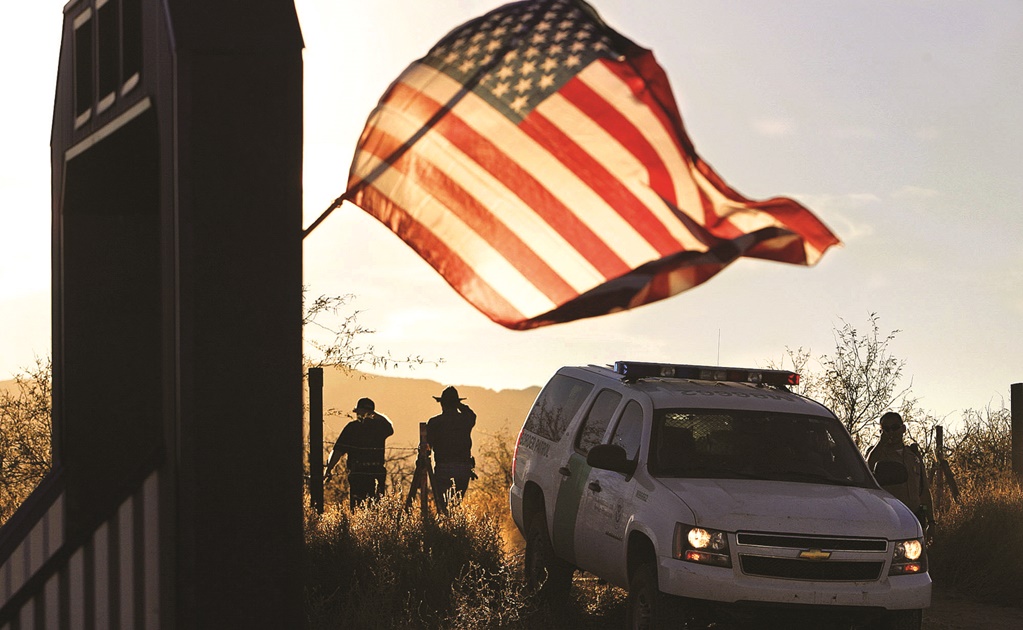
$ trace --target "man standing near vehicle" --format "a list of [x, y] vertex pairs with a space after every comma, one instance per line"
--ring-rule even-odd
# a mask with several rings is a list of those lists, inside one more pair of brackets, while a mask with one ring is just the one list
[[394, 433], [393, 426], [389, 419], [375, 411], [375, 404], [370, 398], [361, 398], [353, 411], [356, 415], [356, 419], [348, 423], [337, 438], [326, 467], [324, 482], [328, 481], [334, 468], [342, 455], [347, 454], [347, 462], [350, 502], [352, 508], [369, 498], [378, 498], [384, 494], [386, 479], [386, 470], [384, 466], [384, 451], [386, 438]]
[[456, 388], [450, 386], [444, 389], [440, 397], [433, 398], [441, 404], [442, 413], [430, 419], [427, 424], [427, 440], [434, 454], [435, 466], [435, 478], [438, 485], [437, 494], [441, 496], [445, 504], [453, 484], [456, 496], [465, 496], [470, 478], [475, 478], [473, 470], [475, 463], [471, 453], [471, 433], [476, 421], [476, 414], [463, 402], [465, 398], [460, 398]]
[[893, 462], [904, 466], [907, 474], [905, 482], [889, 486], [881, 486], [901, 501], [915, 513], [925, 530], [933, 525], [932, 500], [924, 464], [917, 443], [906, 445], [904, 439], [906, 429], [901, 415], [895, 412], [887, 412], [880, 418], [881, 434], [880, 441], [867, 452], [867, 459], [870, 470], [874, 472], [879, 462]]

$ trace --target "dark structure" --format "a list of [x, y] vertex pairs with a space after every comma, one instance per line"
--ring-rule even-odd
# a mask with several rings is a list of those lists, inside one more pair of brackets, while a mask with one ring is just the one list
[[65, 7], [52, 130], [54, 471], [0, 533], [0, 628], [156, 628], [301, 627], [302, 464], [301, 261], [302, 43], [294, 6], [288, 0], [70, 0]]
[[1015, 383], [1010, 386], [1010, 398], [1012, 462], [1013, 471], [1019, 483], [1023, 484], [1023, 383]]

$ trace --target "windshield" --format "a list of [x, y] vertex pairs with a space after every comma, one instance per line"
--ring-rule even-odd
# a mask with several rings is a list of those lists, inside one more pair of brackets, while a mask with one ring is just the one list
[[838, 420], [833, 418], [761, 411], [662, 409], [655, 411], [649, 468], [652, 475], [662, 477], [761, 479], [875, 487], [861, 455]]

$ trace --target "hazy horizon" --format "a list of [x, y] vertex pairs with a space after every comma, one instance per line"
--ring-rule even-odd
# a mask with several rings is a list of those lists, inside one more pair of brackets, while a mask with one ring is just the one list
[[[668, 4], [651, 0], [593, 0], [592, 5], [609, 25], [652, 52], [668, 74], [695, 149], [737, 191], [754, 199], [785, 195], [804, 203], [842, 239], [845, 247], [828, 252], [817, 267], [809, 269], [743, 259], [697, 289], [632, 311], [526, 332], [507, 331], [475, 311], [395, 235], [360, 210], [346, 203], [305, 240], [305, 282], [311, 295], [355, 294], [361, 323], [378, 331], [364, 341], [392, 354], [446, 359], [418, 372], [431, 380], [501, 389], [541, 385], [559, 366], [633, 359], [761, 367], [784, 357], [786, 348], [808, 347], [816, 358], [834, 350], [833, 330], [847, 322], [865, 333], [871, 312], [878, 314], [882, 334], [899, 329], [890, 351], [906, 361], [905, 378], [923, 409], [941, 417], [969, 408], [1008, 404], [1010, 384], [1023, 381], [1023, 250], [1019, 209], [1023, 204], [1023, 81], [1023, 4], [1009, 0], [816, 3], [767, 0], [753, 4], [692, 0]], [[12, 90], [2, 106], [0, 164], [0, 380], [50, 353], [50, 131], [63, 0], [19, 4], [0, 25], [1, 78]], [[342, 192], [357, 138], [371, 109], [397, 75], [451, 29], [504, 3], [490, 0], [432, 3], [386, 0], [355, 6], [323, 0], [296, 1], [304, 39], [305, 104], [304, 221], [307, 226]]]

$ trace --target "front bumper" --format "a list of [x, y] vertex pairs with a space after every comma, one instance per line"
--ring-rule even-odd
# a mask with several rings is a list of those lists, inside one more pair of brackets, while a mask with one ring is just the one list
[[661, 592], [709, 602], [818, 607], [861, 608], [880, 610], [897, 610], [922, 609], [930, 606], [932, 582], [927, 573], [902, 576], [885, 576], [875, 581], [863, 582], [825, 582], [771, 578], [746, 575], [736, 569], [700, 565], [671, 558], [660, 558], [658, 575]]

